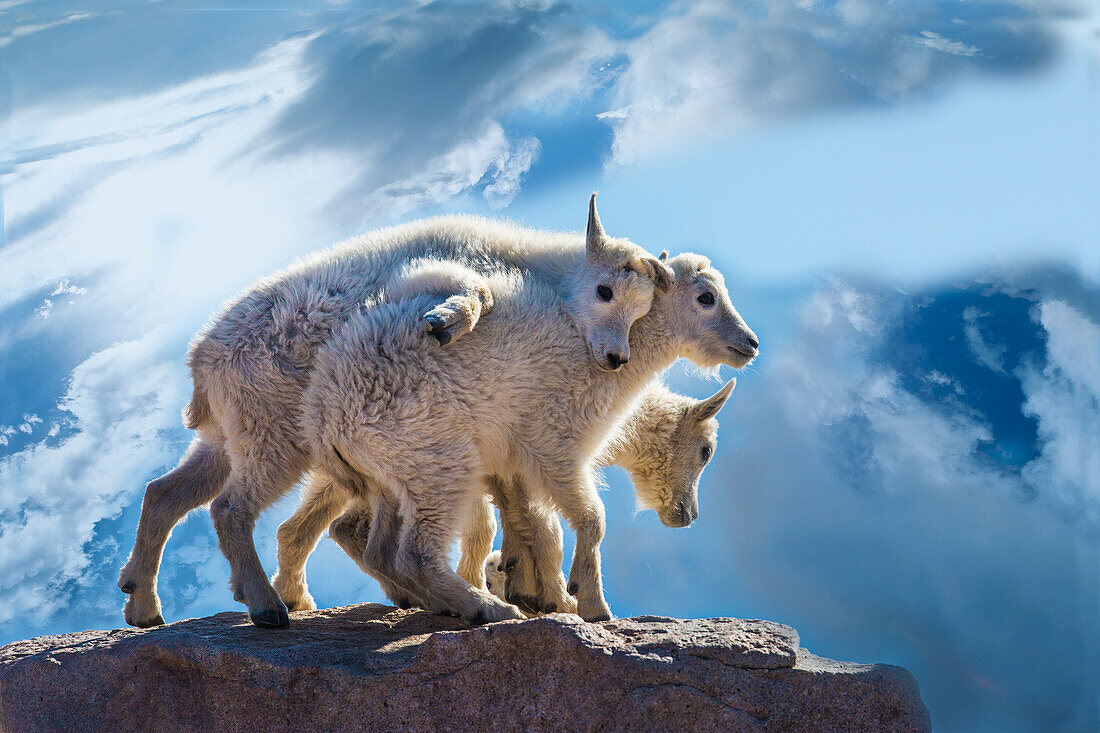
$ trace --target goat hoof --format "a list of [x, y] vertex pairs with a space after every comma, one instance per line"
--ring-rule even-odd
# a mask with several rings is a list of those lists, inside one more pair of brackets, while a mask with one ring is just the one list
[[162, 614], [156, 614], [156, 615], [148, 619], [136, 622], [133, 625], [138, 628], [149, 628], [166, 624]]
[[426, 322], [428, 331], [442, 331], [449, 325], [448, 321], [439, 314], [434, 312], [429, 312], [423, 316], [424, 321]]
[[518, 563], [518, 558], [509, 558], [504, 565], [504, 572], [510, 573], [514, 571]]
[[136, 581], [127, 581], [119, 585], [121, 591], [126, 594], [132, 594], [136, 590], [137, 586]]
[[241, 603], [246, 603], [245, 595], [242, 586], [237, 586], [234, 590], [233, 597], [233, 601]]
[[600, 613], [588, 618], [583, 619], [588, 622], [598, 622], [607, 621], [611, 620], [611, 615], [608, 613]]
[[507, 594], [507, 601], [526, 613], [534, 614], [539, 613], [540, 607], [538, 600], [535, 596], [517, 593]]
[[555, 613], [557, 610], [557, 604], [552, 602], [547, 604], [544, 608], [544, 612], [549, 614], [550, 613]]
[[470, 621], [471, 626], [479, 626], [484, 625], [488, 623], [488, 619], [484, 611], [478, 611]]
[[397, 605], [399, 609], [406, 610], [411, 609], [413, 605], [410, 599], [406, 597], [400, 597], [397, 601]]
[[281, 607], [273, 609], [267, 609], [254, 613], [250, 612], [249, 615], [253, 624], [259, 627], [268, 628], [289, 628], [289, 615], [284, 606]]
[[578, 592], [579, 588], [579, 584], [576, 582], [571, 582], [568, 587], [567, 590], [570, 595], [576, 596]]

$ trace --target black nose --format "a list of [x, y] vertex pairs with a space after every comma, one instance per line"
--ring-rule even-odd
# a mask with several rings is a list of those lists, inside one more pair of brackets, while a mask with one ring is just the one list
[[613, 352], [609, 352], [606, 356], [607, 362], [612, 369], [616, 369], [628, 363], [628, 358]]
[[747, 337], [747, 342], [753, 349], [757, 349], [759, 346], [759, 341], [755, 335], [751, 335]]

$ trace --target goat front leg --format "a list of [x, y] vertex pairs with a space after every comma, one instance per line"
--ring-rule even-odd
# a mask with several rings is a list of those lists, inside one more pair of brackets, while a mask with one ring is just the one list
[[278, 528], [278, 568], [272, 579], [272, 584], [289, 611], [314, 610], [318, 607], [308, 590], [305, 575], [305, 564], [327, 526], [345, 509], [348, 503], [348, 493], [324, 472], [314, 471], [310, 475], [301, 506]]
[[586, 467], [562, 468], [549, 467], [544, 469], [538, 478], [547, 494], [569, 522], [577, 536], [567, 589], [569, 594], [576, 597], [578, 614], [586, 621], [602, 621], [611, 619], [610, 609], [604, 597], [602, 585], [600, 547], [605, 531], [605, 509], [599, 497], [590, 469]]
[[[501, 503], [508, 508], [502, 511], [506, 539], [502, 548], [511, 550], [504, 558], [519, 558], [514, 567], [509, 562], [504, 569], [513, 568], [506, 576], [511, 583], [509, 587], [522, 602], [517, 605], [532, 613], [577, 613], [576, 601], [566, 592], [566, 582], [562, 573], [563, 541], [560, 523], [552, 510], [541, 502], [536, 501], [519, 475], [508, 481], [500, 481], [493, 490], [504, 495]], [[519, 588], [532, 588], [535, 596], [521, 595]], [[510, 546], [509, 537], [514, 538]]]
[[437, 340], [442, 347], [468, 333], [475, 328], [479, 320], [493, 308], [493, 296], [488, 287], [482, 284], [475, 284], [460, 294], [449, 297], [442, 303], [429, 311], [423, 316], [425, 323], [425, 330]]
[[443, 297], [444, 301], [423, 315], [425, 330], [442, 345], [447, 345], [473, 330], [480, 319], [492, 310], [494, 302], [493, 295], [484, 275], [456, 261], [432, 259], [420, 259], [409, 263], [387, 282], [385, 289], [387, 299], [393, 301], [404, 298], [427, 294]]
[[492, 550], [492, 545], [496, 530], [496, 524], [488, 496], [480, 495], [473, 497], [461, 543], [461, 554], [457, 569], [458, 575], [475, 587], [487, 590], [485, 571], [485, 560]]
[[504, 574], [504, 599], [516, 605], [527, 614], [534, 615], [541, 611], [538, 599], [539, 588], [535, 560], [531, 550], [534, 540], [529, 534], [530, 526], [526, 519], [526, 513], [519, 502], [527, 498], [516, 492], [512, 486], [513, 480], [494, 475], [488, 478], [487, 485], [494, 502], [500, 511], [503, 537], [497, 570]]

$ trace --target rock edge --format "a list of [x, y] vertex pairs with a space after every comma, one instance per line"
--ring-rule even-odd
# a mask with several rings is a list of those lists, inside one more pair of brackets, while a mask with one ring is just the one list
[[691, 620], [646, 616], [592, 624], [564, 614], [468, 628], [459, 620], [372, 604], [293, 614], [289, 631], [253, 628], [244, 613], [224, 613], [146, 630], [91, 631], [19, 641], [0, 648], [0, 730], [340, 730], [349, 729], [428, 731], [464, 729], [484, 730], [611, 731], [762, 730], [929, 731], [931, 725], [914, 677], [901, 667], [827, 661], [800, 648], [796, 631], [775, 622], [723, 618]]

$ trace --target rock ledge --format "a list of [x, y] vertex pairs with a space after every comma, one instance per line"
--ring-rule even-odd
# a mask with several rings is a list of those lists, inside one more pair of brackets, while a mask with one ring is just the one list
[[252, 626], [244, 613], [224, 613], [147, 630], [90, 631], [21, 641], [0, 648], [0, 730], [399, 730], [406, 731], [493, 730], [612, 731], [761, 730], [928, 731], [930, 719], [913, 676], [900, 667], [833, 662], [801, 650], [795, 630], [773, 622], [731, 619], [681, 620], [648, 616], [591, 624], [563, 614], [468, 629], [459, 621], [372, 603], [313, 612], [294, 613], [290, 631], [261, 630]]

